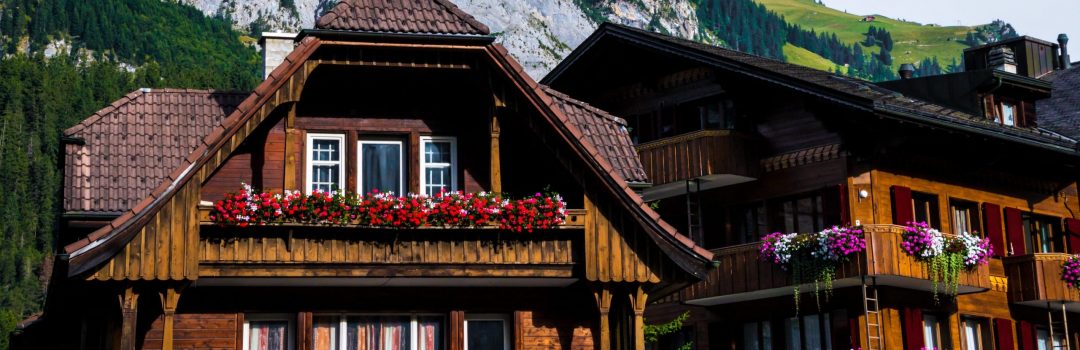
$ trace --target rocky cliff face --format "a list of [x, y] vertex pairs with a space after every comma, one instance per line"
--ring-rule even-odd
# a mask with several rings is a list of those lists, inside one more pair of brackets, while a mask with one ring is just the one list
[[[693, 4], [686, 0], [620, 0], [604, 1], [591, 5], [580, 5], [589, 0], [477, 0], [452, 0], [461, 8], [489, 26], [498, 39], [535, 79], [541, 78], [594, 30], [601, 19], [613, 22], [667, 33], [686, 38], [716, 42], [699, 29], [699, 24]], [[244, 30], [261, 25], [270, 30], [293, 31], [312, 27], [319, 16], [335, 4], [338, 0], [180, 0], [209, 15], [230, 18], [238, 29]]]

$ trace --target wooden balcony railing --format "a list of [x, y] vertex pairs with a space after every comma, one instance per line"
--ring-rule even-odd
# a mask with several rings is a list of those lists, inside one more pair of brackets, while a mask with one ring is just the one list
[[1010, 302], [1024, 304], [1041, 307], [1045, 307], [1047, 302], [1080, 302], [1080, 292], [1066, 285], [1062, 278], [1062, 263], [1071, 255], [1062, 253], [1036, 253], [1026, 255], [1007, 257], [1003, 259], [1006, 275], [1008, 279], [1008, 292]]
[[[706, 279], [681, 291], [678, 298], [691, 304], [712, 305], [772, 297], [791, 294], [794, 286], [790, 274], [774, 264], [760, 260], [758, 250], [761, 243], [754, 243], [713, 250], [719, 266], [708, 275]], [[868, 284], [872, 281], [878, 285], [886, 285], [917, 290], [931, 290], [932, 286], [926, 264], [919, 262], [901, 250], [899, 244], [904, 230], [902, 226], [892, 225], [868, 225], [863, 228], [867, 243], [866, 251], [838, 267], [834, 288], [842, 288], [861, 284], [865, 276]], [[989, 266], [983, 265], [973, 271], [961, 274], [959, 281], [959, 293], [968, 293], [991, 289]]]
[[745, 135], [731, 130], [702, 130], [640, 144], [636, 148], [644, 168], [651, 181], [658, 185], [715, 174], [731, 174], [747, 176], [753, 176], [755, 161], [751, 161], [750, 148]]

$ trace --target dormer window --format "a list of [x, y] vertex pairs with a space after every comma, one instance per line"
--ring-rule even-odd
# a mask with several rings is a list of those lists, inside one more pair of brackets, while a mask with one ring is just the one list
[[456, 139], [452, 137], [435, 137], [427, 136], [420, 138], [421, 146], [420, 168], [421, 172], [421, 191], [428, 195], [435, 195], [441, 192], [450, 192], [456, 190]]
[[321, 191], [332, 191], [342, 188], [344, 173], [343, 158], [342, 153], [345, 137], [341, 134], [308, 134], [307, 141], [308, 156], [307, 161], [307, 193], [317, 189]]
[[1000, 117], [999, 122], [1004, 125], [1011, 126], [1016, 126], [1017, 115], [1016, 110], [1016, 105], [1011, 102], [1002, 102], [999, 106], [999, 111]]

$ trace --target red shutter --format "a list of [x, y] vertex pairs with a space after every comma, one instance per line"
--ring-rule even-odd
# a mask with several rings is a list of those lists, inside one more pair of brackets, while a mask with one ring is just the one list
[[1021, 349], [1036, 349], [1038, 344], [1036, 339], [1035, 334], [1034, 326], [1030, 323], [1026, 321], [1022, 320], [1018, 322], [1017, 328], [1017, 332], [1019, 336], [1019, 344]]
[[1008, 319], [994, 319], [994, 329], [996, 342], [998, 345], [997, 350], [1015, 350], [1014, 338], [1014, 334], [1012, 326], [1012, 321]]
[[839, 226], [850, 225], [848, 206], [848, 196], [846, 183], [833, 186], [829, 186], [822, 190], [822, 206], [823, 214], [826, 226]]
[[1066, 228], [1066, 232], [1068, 232], [1068, 243], [1069, 253], [1074, 254], [1080, 253], [1080, 219], [1065, 219]]
[[849, 320], [850, 344], [850, 349], [856, 349], [861, 348], [860, 338], [860, 329], [857, 317], [850, 317]]
[[903, 308], [903, 328], [905, 349], [910, 350], [921, 350], [925, 346], [924, 341], [923, 329], [922, 325], [923, 321], [922, 310], [918, 308], [908, 307]]
[[999, 205], [989, 203], [983, 203], [984, 232], [987, 238], [989, 238], [994, 251], [992, 256], [999, 257], [1007, 255], [1007, 249], [1005, 243], [1005, 237], [1002, 230], [1002, 213]]
[[899, 225], [905, 225], [909, 222], [914, 221], [914, 210], [912, 202], [912, 194], [910, 188], [899, 186], [892, 186], [891, 188], [893, 204], [893, 223]]
[[1004, 208], [1004, 218], [1006, 234], [1009, 246], [1013, 251], [1013, 255], [1022, 255], [1027, 254], [1024, 240], [1023, 223], [1021, 214], [1021, 210], [1014, 208]]

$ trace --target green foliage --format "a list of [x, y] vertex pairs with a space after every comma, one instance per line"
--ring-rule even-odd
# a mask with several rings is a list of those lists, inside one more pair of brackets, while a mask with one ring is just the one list
[[963, 252], [948, 248], [941, 254], [935, 256], [926, 262], [928, 266], [930, 278], [932, 282], [932, 293], [935, 304], [939, 303], [939, 294], [944, 294], [950, 296], [955, 296], [958, 292], [959, 278], [961, 274], [965, 269]]
[[[687, 311], [670, 321], [662, 324], [645, 324], [643, 328], [644, 336], [646, 343], [654, 343], [660, 340], [661, 336], [672, 334], [682, 329], [686, 320], [689, 318], [691, 312]], [[680, 350], [689, 350], [693, 349], [693, 342], [688, 342], [681, 345], [676, 349]]]
[[796, 315], [799, 315], [800, 301], [800, 284], [813, 282], [814, 286], [813, 292], [817, 309], [822, 311], [821, 302], [821, 293], [824, 289], [825, 295], [825, 299], [827, 302], [832, 295], [837, 263], [823, 260], [806, 255], [791, 259], [791, 272], [793, 280], [794, 290], [794, 302]]

